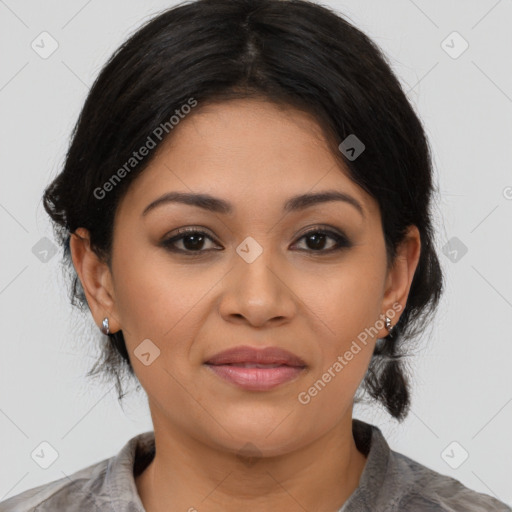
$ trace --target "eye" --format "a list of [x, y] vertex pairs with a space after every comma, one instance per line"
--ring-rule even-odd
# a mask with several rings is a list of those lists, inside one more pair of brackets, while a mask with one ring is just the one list
[[[305, 239], [311, 248], [305, 249], [307, 252], [328, 253], [351, 247], [351, 244], [347, 237], [340, 233], [334, 231], [316, 228], [315, 228], [308, 231], [299, 238], [299, 240]], [[334, 246], [325, 250], [326, 240], [330, 239], [335, 242]]]
[[[198, 252], [196, 253], [206, 252], [206, 250], [201, 250], [205, 244], [205, 240], [213, 241], [213, 238], [208, 235], [207, 233], [196, 228], [182, 228], [178, 230], [178, 235], [174, 236], [169, 239], [163, 241], [162, 244], [166, 249], [176, 252]], [[176, 247], [176, 242], [182, 242], [184, 249]]]
[[[161, 242], [162, 246], [171, 251], [181, 253], [195, 253], [199, 254], [213, 250], [221, 250], [219, 249], [205, 248], [205, 245], [208, 240], [214, 243], [214, 240], [208, 233], [197, 228], [180, 228], [177, 235]], [[335, 231], [323, 229], [315, 228], [308, 231], [299, 238], [299, 240], [305, 239], [309, 248], [303, 249], [303, 251], [313, 253], [331, 253], [342, 249], [351, 247], [352, 245], [348, 238], [342, 234]], [[326, 242], [329, 238], [335, 244], [329, 248], [325, 249]], [[182, 244], [182, 248], [177, 247], [178, 242]]]

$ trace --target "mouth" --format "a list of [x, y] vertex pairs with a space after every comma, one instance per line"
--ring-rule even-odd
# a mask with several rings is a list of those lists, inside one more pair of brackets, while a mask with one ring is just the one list
[[241, 346], [221, 352], [210, 358], [204, 363], [213, 373], [228, 383], [247, 390], [258, 391], [267, 391], [297, 378], [307, 367], [304, 360], [292, 353], [277, 347], [269, 347], [262, 350], [247, 346]]

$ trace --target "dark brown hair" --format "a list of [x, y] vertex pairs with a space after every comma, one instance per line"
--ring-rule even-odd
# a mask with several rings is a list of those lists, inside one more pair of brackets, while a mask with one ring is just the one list
[[[438, 303], [443, 287], [441, 268], [434, 248], [431, 207], [434, 189], [430, 151], [424, 130], [384, 55], [370, 39], [341, 16], [326, 7], [304, 0], [200, 0], [180, 4], [158, 15], [144, 25], [121, 46], [104, 66], [92, 87], [75, 126], [63, 170], [44, 192], [44, 207], [54, 222], [55, 231], [64, 251], [64, 262], [72, 278], [71, 301], [83, 310], [87, 303], [70, 258], [69, 237], [79, 226], [89, 230], [92, 248], [110, 265], [114, 215], [120, 200], [134, 178], [147, 167], [154, 150], [100, 200], [95, 193], [147, 140], [157, 127], [168, 121], [171, 115], [192, 97], [200, 104], [257, 95], [277, 104], [288, 105], [311, 113], [322, 127], [335, 155], [349, 170], [351, 179], [377, 200], [380, 209], [389, 267], [393, 262], [397, 248], [409, 225], [416, 225], [421, 233], [422, 250], [406, 306], [391, 336], [378, 341], [362, 389], [381, 402], [393, 417], [403, 420], [411, 403], [404, 363], [405, 344], [422, 330]], [[106, 374], [116, 379], [119, 400], [122, 396], [123, 372], [134, 376], [122, 331], [109, 335], [101, 358], [87, 375]], [[352, 161], [337, 148], [352, 133], [365, 144], [365, 151]]]

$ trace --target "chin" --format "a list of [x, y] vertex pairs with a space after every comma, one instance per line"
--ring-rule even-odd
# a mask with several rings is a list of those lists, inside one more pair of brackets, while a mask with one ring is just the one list
[[219, 436], [212, 436], [210, 431], [207, 435], [207, 444], [214, 444], [216, 448], [236, 453], [237, 455], [249, 457], [270, 457], [279, 456], [290, 452], [297, 448], [300, 443], [301, 437], [295, 425], [289, 424], [285, 425], [274, 422], [272, 427], [266, 427], [262, 424], [246, 424], [238, 425], [233, 422], [230, 423], [230, 427], [225, 430], [219, 427], [220, 431], [216, 430]]

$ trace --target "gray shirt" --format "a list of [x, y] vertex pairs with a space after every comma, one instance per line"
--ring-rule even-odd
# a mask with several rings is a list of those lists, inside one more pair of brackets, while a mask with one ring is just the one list
[[[354, 439], [359, 450], [368, 457], [357, 488], [338, 512], [392, 512], [396, 511], [423, 512], [443, 511], [450, 512], [512, 512], [512, 508], [490, 496], [479, 493], [464, 486], [457, 480], [436, 472], [401, 454], [391, 450], [379, 428], [354, 418], [353, 423]], [[27, 490], [0, 503], [0, 512], [85, 512], [145, 512], [136, 487], [134, 477], [143, 471], [154, 457], [154, 431], [149, 431], [131, 438], [116, 455], [80, 470], [67, 477]]]

